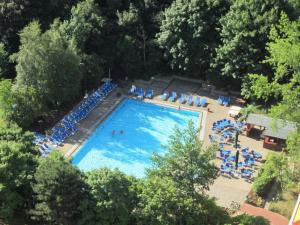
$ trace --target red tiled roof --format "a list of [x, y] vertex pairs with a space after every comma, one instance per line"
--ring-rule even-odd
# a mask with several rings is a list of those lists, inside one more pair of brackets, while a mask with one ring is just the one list
[[245, 203], [241, 208], [240, 211], [245, 213], [249, 215], [257, 216], [261, 216], [269, 220], [271, 225], [288, 225], [289, 222], [287, 218], [279, 214], [269, 211], [265, 209], [253, 206]]

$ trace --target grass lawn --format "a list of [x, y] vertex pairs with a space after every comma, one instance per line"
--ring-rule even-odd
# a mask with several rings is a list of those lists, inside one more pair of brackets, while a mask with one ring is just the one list
[[281, 197], [277, 200], [273, 202], [271, 202], [269, 206], [269, 210], [276, 212], [288, 218], [292, 217], [291, 216], [297, 200], [299, 192], [300, 192], [300, 187], [298, 187], [298, 188], [294, 186], [289, 188], [281, 194]]

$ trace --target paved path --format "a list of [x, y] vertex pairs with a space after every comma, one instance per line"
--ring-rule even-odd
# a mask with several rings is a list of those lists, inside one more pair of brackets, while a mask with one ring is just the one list
[[265, 209], [253, 206], [248, 204], [245, 204], [241, 207], [240, 212], [250, 214], [248, 215], [261, 216], [269, 220], [271, 225], [288, 225], [289, 222], [287, 218], [279, 214], [269, 211]]

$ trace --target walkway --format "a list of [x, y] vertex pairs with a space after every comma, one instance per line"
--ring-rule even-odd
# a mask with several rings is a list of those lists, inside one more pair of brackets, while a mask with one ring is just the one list
[[261, 216], [269, 220], [271, 225], [288, 225], [289, 222], [288, 219], [281, 215], [267, 210], [262, 208], [256, 207], [245, 203], [241, 208], [240, 211], [241, 213], [245, 213], [249, 215], [257, 216]]

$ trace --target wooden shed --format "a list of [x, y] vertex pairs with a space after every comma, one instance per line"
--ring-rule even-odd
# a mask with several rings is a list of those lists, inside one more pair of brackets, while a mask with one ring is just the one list
[[280, 150], [285, 146], [285, 142], [287, 138], [288, 134], [296, 130], [296, 124], [288, 121], [279, 120], [279, 119], [276, 120], [267, 116], [258, 114], [250, 114], [247, 119], [246, 122], [247, 127], [246, 132], [246, 136], [259, 135], [263, 140], [263, 147], [266, 148], [274, 150]]

